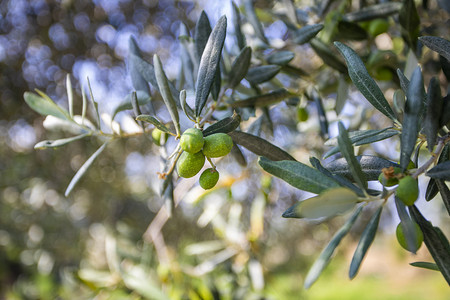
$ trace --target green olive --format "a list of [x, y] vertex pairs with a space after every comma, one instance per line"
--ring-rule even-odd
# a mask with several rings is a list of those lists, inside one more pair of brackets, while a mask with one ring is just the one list
[[157, 146], [161, 146], [162, 145], [166, 142], [168, 138], [168, 134], [162, 131], [157, 128], [153, 129], [151, 134], [153, 141]]
[[369, 25], [368, 30], [371, 36], [375, 37], [376, 36], [386, 32], [389, 28], [389, 23], [387, 20], [383, 19], [376, 19], [372, 21], [371, 21]]
[[398, 184], [399, 180], [398, 179], [395, 175], [402, 173], [402, 172], [401, 168], [395, 167], [388, 167], [390, 168], [386, 168], [382, 169], [382, 173], [380, 173], [378, 180], [378, 181], [386, 187], [390, 187], [395, 185]]
[[420, 248], [424, 239], [423, 234], [418, 224], [414, 222], [416, 233], [417, 238], [416, 245], [416, 249], [409, 249], [407, 241], [405, 235], [403, 231], [403, 226], [402, 228], [401, 223], [399, 223], [396, 229], [396, 235], [398, 243], [405, 249], [409, 251], [413, 251], [414, 252]]
[[410, 176], [405, 176], [404, 178], [400, 179], [396, 192], [396, 196], [406, 205], [408, 206], [412, 206], [417, 199], [419, 194], [419, 190], [417, 180]]
[[304, 107], [300, 107], [297, 109], [297, 113], [298, 119], [300, 122], [304, 122], [308, 120], [309, 114], [306, 108]]
[[180, 141], [180, 145], [182, 149], [183, 150], [190, 153], [196, 153], [203, 149], [204, 140], [202, 132], [198, 129], [194, 128], [188, 128], [181, 136]]
[[219, 172], [216, 170], [212, 168], [208, 168], [201, 174], [199, 179], [199, 183], [202, 188], [206, 190], [213, 188], [217, 183], [219, 179]]
[[202, 152], [199, 152], [192, 154], [188, 152], [183, 152], [179, 158], [176, 165], [177, 169], [177, 171], [180, 177], [189, 178], [195, 176], [202, 168], [205, 162], [205, 157]]
[[212, 158], [221, 157], [227, 155], [231, 150], [233, 146], [233, 142], [230, 136], [224, 133], [217, 133], [208, 136], [204, 138], [203, 153], [206, 157]]

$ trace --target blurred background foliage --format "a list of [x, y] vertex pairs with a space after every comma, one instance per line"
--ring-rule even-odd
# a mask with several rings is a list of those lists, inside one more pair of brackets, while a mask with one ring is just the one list
[[[39, 140], [60, 138], [61, 132], [45, 131], [42, 125], [43, 117], [36, 114], [23, 101], [23, 92], [40, 89], [62, 106], [67, 104], [66, 77], [70, 73], [76, 96], [75, 111], [81, 110], [81, 89], [88, 76], [101, 110], [110, 113], [132, 90], [126, 64], [129, 37], [134, 36], [146, 58], [157, 52], [164, 63], [164, 68], [171, 79], [180, 72], [179, 28], [182, 22], [192, 30], [202, 10], [206, 11], [213, 25], [221, 14], [231, 15], [232, 7], [229, 1], [85, 0], [7, 0], [0, 3], [0, 299], [50, 299], [57, 298], [136, 299], [145, 298], [168, 299], [333, 299], [448, 299], [448, 288], [438, 273], [409, 267], [411, 257], [397, 245], [392, 234], [395, 222], [385, 213], [385, 234], [378, 238], [363, 266], [360, 277], [351, 283], [347, 280], [345, 262], [355, 245], [350, 237], [326, 273], [310, 291], [301, 290], [304, 277], [314, 258], [342, 222], [340, 217], [320, 224], [281, 218], [281, 213], [295, 201], [306, 196], [264, 173], [254, 163], [243, 169], [229, 157], [220, 162], [225, 174], [214, 192], [205, 193], [188, 180], [180, 181], [175, 192], [186, 197], [162, 230], [168, 259], [162, 262], [157, 255], [146, 230], [163, 203], [159, 196], [156, 171], [159, 167], [158, 151], [149, 138], [132, 137], [115, 141], [101, 156], [69, 198], [64, 197], [63, 193], [74, 173], [101, 144], [97, 139], [86, 139], [55, 150], [36, 151], [32, 148]], [[310, 121], [297, 128], [297, 122], [281, 123], [262, 134], [273, 137], [277, 144], [294, 151], [298, 157], [322, 156], [323, 146], [318, 122]], [[265, 28], [265, 35], [274, 41], [286, 39], [287, 27], [272, 14], [283, 1], [255, 1], [256, 11]], [[448, 36], [449, 15], [433, 1], [429, 1], [428, 9], [418, 6], [424, 33]], [[320, 68], [321, 63], [308, 46], [293, 49], [303, 52], [302, 68]], [[436, 57], [432, 57], [423, 64], [425, 72], [439, 73]], [[399, 29], [393, 25], [389, 32], [395, 42], [401, 39]], [[310, 7], [322, 1], [294, 1], [298, 7]], [[131, 120], [132, 112], [121, 112], [121, 121]], [[296, 115], [285, 104], [278, 113]], [[233, 49], [235, 41], [227, 37], [226, 47]], [[355, 6], [377, 1], [353, 1]], [[248, 160], [253, 162], [256, 156], [245, 151]], [[429, 259], [423, 248], [417, 257]], [[325, 98], [325, 107], [335, 101]], [[429, 211], [438, 215], [441, 207]], [[310, 110], [312, 121], [318, 114]], [[236, 1], [243, 12], [243, 4]]]

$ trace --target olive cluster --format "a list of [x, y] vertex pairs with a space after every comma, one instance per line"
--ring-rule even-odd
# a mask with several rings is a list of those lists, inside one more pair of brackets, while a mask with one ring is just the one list
[[[233, 145], [231, 137], [224, 133], [217, 133], [204, 137], [202, 131], [196, 128], [189, 128], [181, 135], [180, 142], [180, 146], [183, 151], [177, 162], [176, 168], [180, 177], [189, 178], [194, 176], [203, 168], [205, 161], [205, 157], [210, 158], [215, 158], [225, 156], [230, 152]], [[207, 169], [201, 174], [199, 181], [200, 186], [204, 189], [210, 189], [214, 187], [218, 181], [220, 175], [214, 166]]]

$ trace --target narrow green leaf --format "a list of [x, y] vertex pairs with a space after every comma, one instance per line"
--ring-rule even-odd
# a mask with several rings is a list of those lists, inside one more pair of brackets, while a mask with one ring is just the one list
[[248, 81], [254, 84], [259, 84], [268, 81], [278, 74], [281, 69], [281, 67], [277, 65], [262, 65], [264, 66], [260, 66], [249, 68], [245, 77]]
[[255, 32], [255, 34], [260, 40], [266, 44], [270, 44], [269, 43], [266, 37], [265, 37], [263, 28], [257, 16], [253, 5], [253, 1], [251, 0], [244, 0], [244, 5], [247, 18], [248, 21], [252, 26]]
[[81, 89], [82, 97], [82, 111], [81, 120], [81, 124], [84, 124], [87, 108], [87, 101], [85, 92], [83, 88]]
[[282, 160], [291, 160], [296, 161], [293, 157], [285, 151], [264, 139], [254, 135], [247, 133], [235, 130], [235, 131], [228, 133], [233, 140], [233, 142], [240, 145], [259, 156], [264, 156], [270, 159], [275, 161]]
[[96, 102], [94, 97], [90, 82], [89, 77], [87, 77], [87, 82], [89, 91], [90, 99], [93, 105], [95, 114], [96, 114], [97, 124], [97, 128], [101, 129], [101, 123], [100, 116], [98, 108], [98, 102]]
[[238, 144], [233, 144], [233, 146], [230, 153], [238, 163], [240, 166], [245, 167], [247, 166], [247, 162], [246, 159], [241, 150], [237, 145]]
[[252, 54], [252, 51], [250, 47], [244, 47], [234, 61], [232, 65], [231, 70], [229, 76], [229, 86], [234, 89], [241, 81], [245, 76], [250, 66], [250, 62]]
[[428, 262], [412, 262], [414, 263], [410, 263], [410, 265], [415, 267], [422, 268], [430, 270], [439, 271], [439, 270], [438, 266], [434, 263]]
[[427, 170], [426, 175], [432, 178], [436, 179], [440, 179], [448, 181], [450, 180], [450, 161], [446, 161], [437, 165], [428, 171]]
[[[378, 130], [367, 130], [348, 132], [351, 143], [356, 146], [367, 144], [369, 144], [389, 138], [400, 133], [398, 130], [395, 130], [390, 128], [386, 128]], [[326, 158], [339, 152], [339, 145], [331, 149], [325, 153], [323, 157]], [[332, 139], [326, 142], [328, 144]]]
[[201, 58], [197, 79], [196, 88], [195, 111], [195, 116], [199, 117], [203, 108], [205, 105], [213, 83], [220, 62], [221, 54], [226, 34], [227, 22], [226, 16], [222, 16], [217, 23], [210, 35]]
[[335, 45], [341, 53], [346, 60], [350, 77], [355, 85], [359, 90], [372, 105], [378, 110], [389, 118], [395, 121], [395, 115], [386, 99], [378, 86], [369, 74], [361, 59], [359, 57], [351, 48], [339, 42], [334, 42]]
[[180, 131], [179, 116], [177, 108], [176, 103], [172, 95], [169, 87], [168, 80], [163, 69], [161, 62], [157, 54], [155, 54], [153, 58], [153, 62], [155, 70], [155, 74], [161, 95], [168, 110], [176, 130], [177, 136], [181, 135]]
[[397, 69], [397, 74], [399, 78], [401, 88], [406, 95], [409, 87], [410, 82], [409, 81], [409, 80], [400, 69]]
[[75, 186], [82, 177], [84, 175], [95, 160], [102, 152], [106, 147], [107, 146], [107, 142], [105, 142], [96, 152], [92, 154], [89, 158], [81, 167], [74, 176], [70, 182], [65, 192], [65, 197], [69, 197], [68, 196], [71, 192]]
[[320, 162], [317, 158], [313, 157], [310, 157], [309, 161], [310, 161], [311, 165], [323, 174], [330, 178], [334, 180], [340, 185], [348, 188], [355, 192], [358, 196], [363, 197], [365, 196], [362, 190], [360, 189], [347, 179], [346, 178], [336, 174], [331, 173], [329, 170], [322, 166]]
[[280, 65], [283, 66], [287, 64], [294, 59], [295, 55], [293, 52], [285, 50], [286, 51], [281, 51], [275, 52], [266, 57], [266, 61], [270, 64]]
[[324, 24], [316, 24], [312, 25], [306, 25], [299, 29], [294, 32], [293, 42], [299, 45], [300, 45], [304, 44], [308, 42], [313, 38], [324, 28]]
[[341, 74], [339, 77], [338, 84], [338, 88], [336, 98], [335, 107], [335, 111], [337, 115], [339, 115], [344, 107], [345, 103], [347, 102], [349, 90], [349, 86], [346, 80], [344, 75]]
[[69, 112], [70, 117], [73, 118], [73, 92], [72, 85], [70, 77], [70, 74], [67, 74], [66, 79], [66, 86], [68, 98], [68, 102]]
[[337, 231], [328, 244], [323, 250], [320, 254], [318, 258], [314, 263], [310, 269], [306, 277], [304, 284], [305, 289], [308, 289], [318, 278], [322, 272], [326, 267], [329, 263], [336, 249], [344, 237], [347, 235], [359, 216], [364, 206], [359, 206], [350, 217], [342, 227]]
[[263, 107], [271, 105], [279, 102], [293, 95], [290, 92], [283, 88], [268, 93], [266, 94], [250, 97], [244, 100], [232, 102], [230, 106], [234, 108], [239, 107]]
[[407, 94], [407, 99], [405, 105], [405, 109], [402, 126], [401, 142], [400, 165], [404, 171], [408, 165], [417, 140], [418, 133], [419, 129], [420, 115], [422, 112], [422, 96], [424, 92], [423, 79], [420, 67], [417, 67], [412, 75]]
[[182, 109], [185, 114], [190, 120], [195, 121], [195, 118], [192, 112], [192, 110], [189, 106], [186, 101], [186, 90], [181, 90], [180, 93], [180, 104]]
[[423, 233], [424, 237], [424, 241], [431, 255], [435, 261], [440, 271], [447, 282], [450, 286], [450, 246], [449, 242], [445, 236], [439, 228], [434, 226], [428, 221], [424, 217], [417, 208], [416, 206], [410, 206], [409, 209], [411, 214], [419, 225]]
[[[182, 66], [182, 70], [186, 84], [189, 89], [193, 89], [195, 85], [194, 71], [197, 67], [197, 60], [194, 65], [193, 56], [191, 57], [190, 49], [192, 44], [190, 37], [189, 30], [185, 24], [181, 21], [180, 25], [179, 40], [181, 45], [180, 49], [180, 53]], [[191, 55], [195, 56], [195, 54]]]
[[238, 128], [239, 124], [240, 126], [241, 119], [240, 115], [233, 111], [233, 115], [229, 117], [227, 117], [215, 123], [203, 130], [203, 136], [205, 137], [212, 134], [219, 133], [229, 133], [233, 131]]
[[[441, 55], [439, 55], [439, 59], [441, 67], [442, 70], [447, 80], [447, 82], [450, 82], [450, 60], [447, 59]], [[450, 53], [450, 48], [449, 51]]]
[[443, 99], [443, 112], [440, 119], [440, 127], [445, 126], [448, 128], [450, 128], [450, 96], [448, 93]]
[[200, 62], [200, 60], [204, 51], [205, 47], [207, 43], [212, 30], [209, 19], [205, 11], [202, 11], [198, 20], [196, 24], [195, 30], [195, 34], [194, 38], [195, 42], [197, 56], [198, 58], [198, 62]]
[[292, 206], [283, 213], [282, 217], [287, 218], [305, 218], [309, 219], [326, 218], [345, 213], [354, 207], [358, 200], [358, 196], [352, 191], [346, 188], [340, 187], [334, 188], [325, 191], [319, 195], [299, 202]]
[[443, 100], [441, 94], [439, 81], [436, 77], [432, 77], [429, 83], [427, 94], [427, 109], [426, 116], [424, 122], [424, 132], [426, 136], [427, 140], [427, 146], [430, 152], [432, 151], [436, 142], [437, 135], [439, 127], [439, 123], [443, 110]]
[[321, 98], [318, 93], [314, 88], [311, 95], [314, 102], [315, 102], [319, 117], [319, 122], [321, 130], [321, 136], [326, 140], [329, 136], [329, 125], [325, 110], [323, 104], [322, 98]]
[[416, 254], [417, 250], [418, 250], [417, 246], [419, 237], [416, 230], [416, 223], [413, 221], [408, 213], [405, 205], [399, 198], [395, 196], [395, 202], [397, 210], [398, 215], [400, 219], [401, 223], [400, 223], [407, 243], [408, 249], [411, 253]]
[[318, 56], [322, 59], [325, 64], [333, 68], [343, 74], [347, 74], [347, 68], [346, 66], [336, 54], [331, 51], [329, 45], [327, 45], [321, 41], [317, 39], [311, 39], [310, 44], [313, 49]]
[[319, 171], [297, 161], [272, 161], [265, 157], [260, 157], [258, 163], [264, 170], [273, 175], [280, 178], [298, 189], [318, 194], [329, 189], [339, 187], [339, 186], [335, 181], [324, 175]]
[[45, 140], [37, 143], [34, 147], [34, 149], [41, 149], [59, 147], [83, 138], [89, 135], [89, 133], [83, 133], [83, 134], [76, 136], [68, 138], [61, 139], [55, 140]]
[[[135, 56], [142, 59], [142, 55], [136, 42], [132, 35], [129, 40], [129, 52], [127, 60], [128, 65], [128, 69], [134, 89], [138, 92], [143, 92], [147, 94], [147, 95], [151, 95], [148, 83], [150, 80], [146, 80], [143, 75], [139, 71], [138, 65], [140, 61], [132, 58]], [[156, 78], [154, 82], [156, 85]]]
[[[426, 190], [425, 198], [427, 202], [428, 201], [432, 200], [437, 194], [439, 190], [439, 189], [436, 184], [435, 179], [431, 178], [430, 179], [430, 180]], [[439, 157], [437, 165], [438, 165], [446, 161], [450, 160], [450, 144], [446, 144], [443, 149], [440, 156]]]
[[354, 149], [347, 132], [343, 124], [340, 121], [338, 124], [339, 131], [338, 140], [339, 149], [346, 160], [353, 178], [361, 189], [367, 189], [367, 181], [365, 175], [362, 171], [361, 167], [357, 161], [354, 155]]
[[139, 121], [147, 122], [153, 125], [160, 130], [169, 134], [174, 135], [176, 135], [175, 134], [171, 132], [169, 128], [167, 128], [164, 124], [154, 117], [149, 115], [140, 115], [136, 117], [136, 120]]
[[48, 97], [45, 98], [30, 92], [24, 92], [24, 99], [28, 106], [35, 111], [44, 116], [51, 115], [60, 119], [66, 120], [70, 120], [70, 116], [64, 109], [60, 107]]
[[399, 13], [399, 22], [402, 28], [402, 35], [404, 39], [413, 51], [415, 51], [419, 34], [420, 19], [415, 5], [414, 0], [403, 0], [403, 5]]
[[450, 217], [450, 190], [444, 181], [445, 180], [437, 179], [435, 181], [442, 199], [445, 206]]
[[352, 279], [356, 276], [359, 269], [362, 261], [365, 256], [375, 237], [379, 222], [383, 206], [380, 206], [371, 218], [369, 222], [365, 228], [363, 232], [360, 240], [358, 244], [351, 262], [349, 273], [349, 278]]
[[449, 61], [450, 61], [450, 41], [440, 37], [430, 36], [423, 36], [418, 39], [422, 42], [422, 43], [432, 50], [438, 53]]
[[388, 3], [383, 3], [366, 7], [365, 7], [359, 11], [348, 13], [343, 16], [344, 21], [354, 22], [358, 22], [372, 20], [377, 18], [381, 18], [389, 16], [398, 13], [402, 7], [402, 4], [397, 2], [386, 2]]
[[[399, 167], [399, 165], [395, 163], [380, 157], [373, 156], [367, 155], [356, 156], [356, 159], [359, 163], [361, 167], [362, 171], [365, 175], [367, 180], [378, 180], [379, 175], [383, 168], [387, 168], [391, 166], [395, 167]], [[349, 170], [348, 164], [344, 158], [341, 158], [328, 163], [325, 167], [333, 173], [340, 175], [351, 180], [354, 180]]]
[[393, 97], [393, 105], [394, 111], [396, 115], [398, 120], [401, 122], [403, 120], [403, 116], [406, 98], [406, 96], [403, 90], [399, 89], [395, 91]]
[[232, 1], [233, 13], [233, 22], [235, 31], [235, 35], [237, 40], [237, 42], [239, 49], [243, 49], [246, 45], [246, 41], [241, 29], [242, 25], [239, 9], [236, 4]]

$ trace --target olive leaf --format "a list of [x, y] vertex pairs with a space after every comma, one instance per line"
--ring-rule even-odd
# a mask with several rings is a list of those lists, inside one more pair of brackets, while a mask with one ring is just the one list
[[338, 29], [336, 38], [341, 39], [350, 40], [354, 40], [358, 41], [367, 39], [368, 35], [366, 31], [360, 26], [356, 23], [341, 20], [341, 21], [338, 22]]
[[341, 59], [336, 56], [336, 54], [331, 51], [328, 45], [327, 45], [318, 39], [311, 39], [310, 44], [313, 49], [318, 56], [322, 59], [324, 63], [338, 71], [343, 74], [347, 74], [347, 68], [345, 64], [341, 61]]
[[398, 215], [400, 219], [401, 223], [400, 222], [405, 238], [406, 238], [406, 242], [408, 249], [411, 253], [416, 254], [417, 250], [418, 250], [417, 246], [419, 239], [416, 229], [416, 223], [412, 219], [408, 213], [405, 205], [399, 198], [395, 196], [395, 203], [397, 210]]
[[319, 122], [321, 130], [321, 134], [323, 138], [327, 139], [329, 135], [329, 125], [325, 110], [323, 104], [322, 98], [321, 98], [318, 93], [314, 88], [313, 90], [311, 96], [314, 102], [315, 102], [319, 117]]
[[445, 236], [439, 228], [434, 226], [427, 220], [424, 217], [414, 204], [413, 206], [409, 207], [409, 211], [416, 221], [420, 227], [423, 233], [424, 237], [424, 241], [431, 255], [435, 261], [440, 271], [449, 285], [450, 283], [450, 246], [449, 242]]
[[376, 83], [369, 74], [361, 59], [359, 57], [351, 48], [339, 42], [334, 43], [338, 49], [347, 62], [348, 70], [350, 77], [355, 85], [368, 101], [378, 110], [390, 119], [395, 121], [395, 115], [388, 103], [382, 92]]
[[[128, 66], [128, 71], [130, 75], [133, 87], [138, 93], [143, 92], [149, 95], [151, 94], [148, 83], [149, 80], [146, 80], [139, 70], [138, 66], [140, 61], [132, 58], [135, 56], [142, 59], [142, 55], [137, 44], [135, 39], [131, 36], [129, 40], [129, 51], [127, 60]], [[156, 84], [156, 78], [154, 82]], [[131, 104], [131, 99], [130, 102]]]
[[346, 188], [340, 187], [327, 190], [319, 195], [299, 202], [292, 206], [283, 213], [282, 217], [287, 218], [302, 218], [313, 219], [330, 217], [347, 212], [355, 206], [358, 201], [358, 196], [352, 191]]
[[430, 152], [432, 151], [436, 142], [437, 134], [439, 127], [439, 123], [443, 110], [443, 100], [441, 94], [439, 81], [436, 77], [432, 77], [429, 83], [427, 94], [427, 109], [426, 116], [424, 122], [424, 132], [426, 136], [427, 140], [427, 146]]
[[96, 116], [96, 120], [97, 128], [100, 129], [101, 125], [100, 116], [98, 106], [98, 102], [96, 102], [94, 97], [90, 82], [89, 77], [87, 77], [87, 81], [90, 98], [91, 101], [93, 105], [94, 111]]
[[232, 139], [234, 143], [240, 145], [259, 156], [264, 156], [271, 160], [277, 161], [282, 160], [295, 160], [292, 156], [280, 148], [276, 146], [264, 139], [254, 135], [247, 133], [235, 130], [235, 131], [228, 133]]
[[343, 124], [340, 121], [338, 124], [339, 133], [338, 138], [338, 142], [339, 148], [342, 154], [346, 160], [348, 164], [350, 172], [353, 178], [361, 189], [367, 189], [367, 181], [365, 175], [362, 171], [361, 167], [356, 159], [354, 155], [354, 149], [347, 132]]
[[180, 24], [179, 40], [181, 45], [180, 52], [182, 68], [181, 70], [183, 73], [186, 84], [190, 89], [193, 89], [195, 80], [194, 75], [194, 71], [197, 67], [197, 60], [194, 65], [193, 59], [195, 59], [195, 55], [190, 49], [192, 44], [190, 41], [189, 29], [187, 27], [182, 21]]
[[70, 77], [70, 74], [67, 74], [66, 79], [66, 87], [68, 99], [69, 115], [72, 119], [73, 117], [73, 92], [72, 85]]
[[281, 51], [275, 52], [266, 57], [266, 61], [270, 64], [280, 65], [283, 66], [289, 63], [295, 57], [295, 53], [294, 53], [290, 51], [284, 50], [285, 51]]
[[268, 106], [274, 104], [283, 100], [293, 95], [290, 92], [283, 88], [268, 93], [266, 94], [254, 96], [249, 98], [231, 103], [230, 106], [234, 108], [239, 107], [259, 107]]
[[235, 59], [232, 65], [231, 70], [229, 76], [230, 80], [229, 81], [229, 86], [234, 89], [241, 81], [245, 76], [250, 66], [250, 62], [252, 53], [252, 51], [250, 47], [244, 47], [239, 54]]
[[412, 262], [414, 263], [410, 263], [410, 265], [415, 267], [422, 268], [435, 271], [439, 271], [439, 270], [438, 266], [434, 263], [428, 262]]
[[362, 234], [352, 259], [349, 272], [349, 278], [352, 279], [356, 276], [359, 270], [361, 263], [373, 241], [375, 237], [379, 222], [383, 206], [380, 206], [377, 210], [372, 216], [369, 222], [365, 228]]
[[318, 278], [322, 272], [326, 267], [329, 263], [336, 249], [344, 237], [347, 235], [359, 216], [364, 206], [359, 206], [346, 222], [334, 235], [326, 247], [322, 251], [319, 256], [315, 261], [309, 271], [304, 282], [305, 289], [308, 289]]
[[218, 21], [209, 37], [201, 58], [198, 73], [196, 87], [195, 110], [195, 116], [199, 117], [203, 108], [205, 105], [220, 63], [221, 53], [223, 47], [226, 34], [227, 22], [226, 16], [224, 14]]
[[426, 175], [432, 178], [436, 179], [440, 179], [448, 181], [450, 180], [450, 161], [446, 161], [444, 162], [439, 164], [434, 167], [425, 173], [427, 174]]
[[239, 49], [243, 49], [246, 45], [245, 37], [243, 34], [241, 29], [242, 25], [239, 9], [236, 4], [232, 0], [233, 14], [233, 22], [235, 31], [235, 35], [237, 40], [237, 42]]
[[263, 28], [257, 16], [253, 5], [253, 1], [251, 0], [245, 0], [243, 1], [247, 18], [248, 22], [250, 23], [253, 28], [255, 32], [255, 34], [260, 40], [266, 44], [270, 44], [269, 43], [266, 37], [265, 37]]
[[229, 133], [235, 130], [240, 125], [240, 121], [241, 121], [240, 115], [233, 111], [233, 115], [229, 117], [227, 117], [215, 123], [203, 130], [203, 135], [204, 137], [217, 133]]
[[418, 133], [419, 129], [420, 115], [422, 112], [422, 96], [424, 92], [423, 79], [420, 67], [417, 67], [414, 72], [411, 78], [410, 84], [408, 89], [402, 126], [400, 160], [400, 165], [404, 171], [408, 165], [417, 140]]
[[[432, 178], [431, 177], [426, 190], [425, 197], [426, 201], [429, 201], [433, 199], [437, 194], [439, 190], [439, 189], [436, 183], [435, 179]], [[446, 144], [443, 149], [439, 157], [437, 164], [438, 165], [449, 160], [450, 160], [450, 144]]]
[[438, 53], [449, 61], [450, 61], [450, 41], [440, 37], [430, 36], [423, 36], [418, 39], [425, 45], [432, 50]]
[[34, 147], [34, 149], [41, 149], [59, 147], [83, 138], [90, 135], [90, 133], [85, 133], [72, 137], [55, 140], [45, 140], [37, 143]]
[[404, 0], [403, 5], [399, 13], [399, 22], [402, 28], [402, 36], [407, 43], [414, 51], [416, 48], [417, 40], [419, 33], [420, 19], [415, 5], [414, 0]]
[[173, 135], [175, 134], [171, 132], [169, 128], [168, 128], [160, 121], [156, 118], [152, 116], [148, 115], [138, 115], [136, 118], [137, 121], [140, 121], [147, 122], [153, 125], [160, 130], [164, 132], [169, 134]]
[[343, 16], [343, 21], [354, 22], [358, 22], [372, 20], [377, 18], [381, 18], [389, 16], [398, 13], [402, 7], [402, 3], [396, 2], [386, 2], [388, 3], [383, 3], [366, 7], [365, 7], [359, 11], [348, 13]]
[[332, 179], [326, 176], [317, 170], [297, 161], [290, 161], [286, 160], [278, 161], [273, 161], [265, 157], [260, 157], [258, 161], [259, 165], [267, 172], [285, 181], [296, 188], [313, 193], [319, 194], [322, 192], [331, 188], [336, 188], [340, 186]]
[[161, 95], [168, 110], [176, 130], [177, 136], [180, 136], [180, 129], [179, 116], [176, 103], [171, 93], [167, 78], [163, 69], [159, 56], [156, 53], [153, 58], [153, 62], [155, 70], [155, 74]]
[[[367, 155], [363, 155], [355, 157], [361, 167], [363, 173], [365, 174], [366, 180], [377, 180], [383, 168], [387, 168], [391, 166], [395, 167], [399, 167], [399, 165], [395, 163], [380, 157], [373, 156]], [[349, 169], [348, 163], [344, 158], [340, 158], [329, 163], [324, 166], [333, 173], [340, 175], [350, 180], [354, 180]]]
[[294, 32], [293, 42], [299, 45], [300, 45], [304, 44], [308, 42], [313, 38], [324, 28], [324, 24], [316, 24], [312, 25], [306, 25], [299, 29]]
[[323, 174], [334, 180], [340, 185], [348, 188], [355, 192], [358, 196], [363, 197], [365, 196], [362, 190], [356, 186], [346, 178], [341, 176], [340, 175], [331, 173], [329, 170], [322, 166], [320, 162], [317, 158], [313, 157], [312, 156], [309, 160], [312, 166], [322, 173]]
[[444, 205], [446, 208], [449, 215], [450, 217], [450, 190], [444, 181], [445, 180], [440, 179], [436, 179], [435, 182], [440, 194], [443, 201]]
[[96, 152], [92, 154], [89, 158], [81, 167], [76, 173], [70, 182], [65, 192], [65, 197], [69, 196], [69, 195], [75, 186], [82, 177], [93, 163], [97, 157], [101, 154], [106, 147], [108, 143], [106, 141]]
[[209, 37], [211, 33], [212, 29], [208, 17], [205, 12], [203, 9], [198, 20], [195, 27], [195, 34], [194, 36], [196, 52], [198, 60], [199, 63], [200, 61]]
[[264, 65], [262, 66], [258, 66], [250, 68], [249, 68], [245, 77], [248, 81], [254, 84], [259, 84], [267, 81], [271, 79], [278, 74], [281, 69], [281, 66], [275, 65]]
[[[130, 94], [118, 104], [114, 110], [112, 115], [112, 119], [114, 119], [116, 115], [120, 112], [133, 109], [132, 102], [131, 104], [132, 98], [131, 94]], [[142, 91], [136, 91], [137, 103], [141, 106], [146, 104], [150, 102], [151, 98], [146, 92]]]
[[[373, 129], [369, 130], [356, 131], [352, 132], [348, 132], [351, 144], [358, 146], [366, 144], [369, 144], [386, 139], [399, 134], [400, 133], [398, 130], [392, 129], [392, 127], [382, 129], [378, 130]], [[339, 152], [339, 146], [335, 146], [326, 152], [322, 157], [326, 158]], [[327, 144], [330, 144], [334, 139], [327, 141]]]
[[186, 101], [186, 90], [182, 90], [181, 89], [179, 98], [180, 100], [180, 104], [182, 109], [185, 114], [190, 120], [195, 121], [194, 114], [193, 116], [192, 110], [189, 106]]
[[24, 92], [24, 99], [28, 106], [35, 111], [44, 116], [51, 115], [60, 119], [67, 120], [71, 120], [69, 113], [61, 107], [59, 106], [48, 97], [39, 96], [33, 93], [29, 92]]
[[400, 82], [400, 86], [404, 93], [407, 94], [407, 93], [409, 86], [410, 83], [409, 80], [400, 69], [397, 69], [397, 74]]

